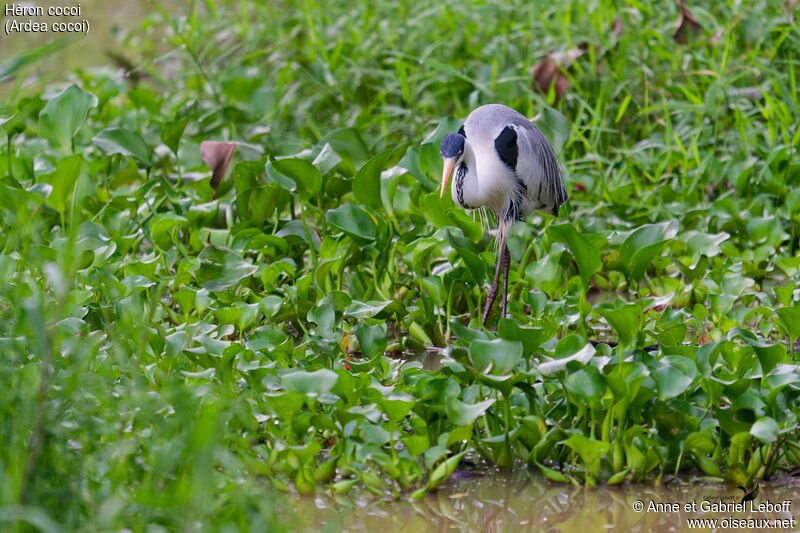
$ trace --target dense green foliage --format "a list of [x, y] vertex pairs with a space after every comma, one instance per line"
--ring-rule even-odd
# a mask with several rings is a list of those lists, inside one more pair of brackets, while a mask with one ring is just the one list
[[[145, 65], [126, 77], [108, 68], [75, 73], [71, 84], [13, 90], [0, 118], [8, 142], [0, 150], [0, 399], [0, 520], [52, 530], [81, 526], [101, 530], [159, 524], [168, 528], [251, 527], [274, 520], [272, 486], [305, 494], [320, 490], [345, 491], [357, 483], [378, 493], [422, 495], [442, 483], [462, 462], [539, 468], [552, 480], [579, 483], [661, 480], [664, 475], [700, 473], [744, 485], [799, 463], [800, 372], [787, 346], [800, 335], [800, 186], [798, 73], [800, 32], [783, 2], [725, 2], [689, 7], [702, 28], [683, 45], [673, 39], [679, 8], [668, 2], [505, 3], [500, 1], [423, 4], [399, 0], [354, 8], [350, 2], [205, 5], [185, 17], [156, 13], [126, 40], [134, 61]], [[510, 317], [480, 328], [478, 308], [493, 271], [495, 249], [476, 218], [438, 196], [439, 139], [477, 104], [503, 102], [537, 119], [560, 153], [571, 198], [558, 219], [536, 213], [513, 229]], [[584, 51], [564, 71], [571, 84], [554, 109], [555, 94], [534, 94], [529, 71], [548, 52]], [[199, 146], [203, 140], [238, 141], [231, 169], [214, 194]], [[159, 35], [167, 28], [169, 50], [155, 60]], [[590, 338], [620, 342], [594, 346]], [[440, 369], [423, 365], [440, 357]]]

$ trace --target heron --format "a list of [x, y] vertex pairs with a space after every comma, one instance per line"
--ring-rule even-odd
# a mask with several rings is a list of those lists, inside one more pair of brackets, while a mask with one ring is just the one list
[[493, 283], [487, 293], [487, 301], [481, 317], [484, 325], [497, 295], [501, 266], [504, 277], [501, 307], [501, 318], [506, 316], [508, 277], [510, 261], [507, 239], [513, 223], [524, 218], [535, 209], [557, 216], [561, 205], [567, 201], [568, 195], [562, 180], [559, 160], [547, 137], [524, 116], [512, 108], [499, 104], [488, 104], [473, 110], [456, 133], [446, 133], [441, 142], [441, 155], [444, 161], [441, 188], [441, 198], [445, 194], [450, 179], [455, 174], [451, 194], [455, 203], [466, 209], [490, 208], [497, 223], [497, 262]]

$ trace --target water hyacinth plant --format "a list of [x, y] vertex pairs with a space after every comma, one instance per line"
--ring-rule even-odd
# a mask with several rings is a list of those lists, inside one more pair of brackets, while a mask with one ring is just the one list
[[[695, 25], [676, 33], [677, 5], [603, 2], [551, 5], [474, 1], [416, 7], [400, 1], [354, 6], [344, 2], [264, 5], [246, 2], [195, 3], [188, 13], [159, 7], [127, 41], [137, 78], [109, 69], [75, 70], [67, 83], [9, 86], [0, 117], [0, 327], [0, 525], [107, 529], [157, 524], [177, 530], [213, 520], [214, 527], [277, 527], [274, 491], [344, 493], [356, 486], [381, 495], [424, 497], [460, 468], [532, 469], [553, 481], [587, 486], [706, 478], [746, 486], [800, 465], [798, 424], [800, 308], [800, 175], [797, 74], [800, 51], [793, 11], [785, 3], [689, 5]], [[535, 212], [511, 231], [508, 318], [493, 314], [480, 326], [481, 300], [494, 274], [494, 244], [479, 220], [439, 194], [440, 142], [477, 104], [497, 101], [535, 118], [559, 153], [571, 199], [557, 219]], [[549, 51], [571, 59], [544, 89], [529, 75]], [[0, 71], [23, 77], [26, 67], [7, 63]]]

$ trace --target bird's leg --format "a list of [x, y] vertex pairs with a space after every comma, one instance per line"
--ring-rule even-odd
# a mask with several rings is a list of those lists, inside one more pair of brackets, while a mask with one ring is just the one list
[[488, 317], [489, 312], [496, 298], [498, 290], [499, 280], [503, 259], [502, 255], [503, 251], [506, 247], [507, 232], [501, 232], [500, 241], [499, 252], [494, 280], [492, 285], [487, 293], [487, 299], [481, 322], [484, 325]]
[[510, 262], [510, 253], [506, 244], [503, 249], [501, 257], [504, 274], [503, 290], [501, 304], [501, 318], [505, 318], [506, 316], [508, 282]]
[[501, 270], [501, 264], [502, 262], [501, 257], [498, 257], [494, 280], [487, 293], [486, 303], [482, 317], [481, 324], [484, 325], [488, 317], [489, 312], [496, 298], [498, 290], [499, 278]]

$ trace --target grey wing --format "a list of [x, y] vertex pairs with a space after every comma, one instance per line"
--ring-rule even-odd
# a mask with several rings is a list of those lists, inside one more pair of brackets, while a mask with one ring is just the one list
[[562, 181], [561, 169], [558, 158], [552, 146], [544, 134], [532, 124], [526, 120], [524, 124], [519, 122], [514, 125], [516, 131], [519, 155], [516, 168], [517, 176], [526, 184], [528, 205], [526, 211], [537, 209], [548, 212], [557, 217], [560, 206], [566, 202], [568, 198], [567, 191]]

